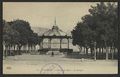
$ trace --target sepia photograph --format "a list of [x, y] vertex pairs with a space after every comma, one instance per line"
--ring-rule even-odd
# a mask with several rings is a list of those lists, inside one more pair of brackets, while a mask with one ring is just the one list
[[118, 74], [118, 3], [116, 2], [3, 2], [3, 74]]

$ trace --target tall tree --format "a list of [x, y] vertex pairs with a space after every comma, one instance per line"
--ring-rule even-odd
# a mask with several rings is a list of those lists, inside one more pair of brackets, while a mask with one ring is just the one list
[[6, 57], [8, 52], [9, 53], [11, 52], [7, 50], [10, 50], [10, 47], [18, 43], [19, 36], [19, 32], [15, 31], [17, 30], [12, 29], [11, 25], [4, 20], [3, 21], [3, 43], [5, 47], [5, 55]]
[[[76, 45], [76, 44], [80, 46], [79, 43], [82, 42], [82, 46], [84, 46], [86, 45], [90, 47], [94, 47], [90, 45], [94, 44], [92, 43], [95, 42], [96, 42], [96, 48], [98, 48], [102, 47], [106, 48], [106, 59], [108, 59], [108, 47], [113, 46], [115, 47], [117, 39], [116, 40], [118, 32], [117, 27], [118, 22], [117, 21], [117, 7], [115, 3], [108, 3], [110, 2], [106, 3], [102, 2], [100, 3], [98, 3], [97, 6], [91, 6], [91, 8], [89, 10], [90, 14], [86, 15], [82, 17], [82, 22], [79, 22], [75, 28], [72, 32], [73, 40], [73, 44]], [[89, 44], [86, 43], [90, 42], [89, 43]], [[84, 29], [83, 27], [84, 25]]]
[[10, 47], [14, 47], [14, 50], [16, 46], [18, 50], [19, 55], [20, 53], [22, 45], [23, 46], [27, 45], [31, 47], [32, 49], [33, 47], [31, 46], [34, 46], [35, 49], [35, 44], [36, 46], [39, 42], [38, 41], [38, 35], [32, 31], [31, 27], [30, 26], [29, 22], [22, 20], [13, 20], [15, 21], [8, 22], [4, 21], [3, 23], [4, 27], [4, 35], [3, 33], [4, 41], [5, 45]]

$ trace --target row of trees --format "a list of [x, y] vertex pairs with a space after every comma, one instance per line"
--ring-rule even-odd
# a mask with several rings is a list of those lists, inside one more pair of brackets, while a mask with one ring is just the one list
[[12, 22], [5, 22], [7, 21], [3, 20], [3, 43], [5, 47], [5, 55], [6, 57], [6, 53], [11, 51], [8, 51], [12, 48], [14, 48], [14, 50], [17, 49], [18, 51], [19, 54], [22, 46], [26, 46], [27, 45], [29, 50], [30, 49], [31, 49], [35, 47], [35, 45], [39, 44], [39, 43], [41, 40], [36, 33], [33, 32], [31, 28], [29, 23], [27, 21], [21, 20], [17, 19], [19, 20], [10, 21]]
[[[88, 14], [82, 17], [82, 21], [77, 23], [76, 27], [74, 29], [71, 33], [72, 33], [73, 41], [73, 45], [77, 45], [81, 48], [82, 47], [86, 48], [86, 54], [88, 54], [88, 50], [90, 47], [91, 51], [91, 56], [93, 53], [93, 55], [97, 53], [95, 52], [94, 51], [94, 47], [99, 50], [100, 53], [103, 53], [103, 49], [106, 49], [106, 59], [108, 59], [108, 51], [109, 47], [111, 52], [112, 52], [116, 49], [118, 45], [117, 46], [118, 38], [118, 19], [117, 14], [118, 16], [117, 12], [118, 14], [117, 5], [114, 3], [107, 2], [109, 3], [100, 2], [102, 3], [99, 3], [95, 6], [91, 6], [90, 10], [89, 8], [89, 13], [91, 14]], [[113, 57], [113, 54], [112, 55]], [[95, 57], [96, 59], [96, 56]]]

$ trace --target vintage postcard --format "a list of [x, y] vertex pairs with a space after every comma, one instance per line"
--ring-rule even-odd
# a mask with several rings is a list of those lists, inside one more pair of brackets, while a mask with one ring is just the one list
[[117, 2], [3, 2], [3, 74], [118, 74], [118, 47], [117, 43], [118, 39], [118, 20], [117, 22], [118, 17], [117, 15], [118, 11], [118, 7]]

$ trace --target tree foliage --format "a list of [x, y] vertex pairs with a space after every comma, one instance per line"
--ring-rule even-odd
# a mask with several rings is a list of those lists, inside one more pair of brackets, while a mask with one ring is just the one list
[[21, 47], [25, 45], [34, 46], [32, 45], [36, 45], [40, 42], [39, 41], [38, 39], [39, 39], [37, 34], [33, 32], [30, 26], [29, 22], [22, 20], [16, 20], [9, 22], [5, 22], [7, 21], [3, 20], [3, 27], [4, 25], [3, 30], [3, 40], [5, 45], [10, 45], [8, 46], [12, 45], [11, 46], [17, 45], [19, 49], [19, 51]]
[[104, 47], [108, 46], [112, 46], [116, 47], [117, 45], [118, 32], [117, 25], [118, 27], [117, 14], [117, 5], [114, 3], [107, 2], [109, 3], [100, 2], [102, 3], [99, 3], [95, 6], [91, 6], [90, 10], [89, 8], [89, 13], [91, 14], [88, 14], [82, 17], [82, 22], [78, 22], [78, 23], [72, 32], [73, 41], [73, 45], [85, 46], [83, 47], [87, 46], [86, 45], [90, 47], [92, 44], [92, 42], [96, 42], [97, 43], [97, 47], [101, 47], [104, 46]]

